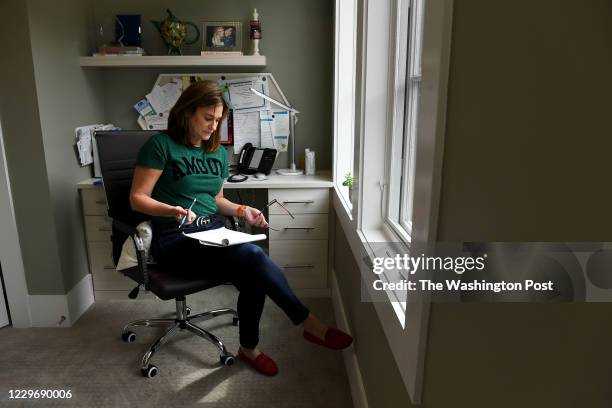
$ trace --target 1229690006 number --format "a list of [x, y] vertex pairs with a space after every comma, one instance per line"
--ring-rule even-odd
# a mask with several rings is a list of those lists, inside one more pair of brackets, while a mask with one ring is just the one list
[[72, 398], [72, 390], [43, 389], [39, 390], [25, 389], [10, 389], [9, 392], [9, 399], [68, 399]]

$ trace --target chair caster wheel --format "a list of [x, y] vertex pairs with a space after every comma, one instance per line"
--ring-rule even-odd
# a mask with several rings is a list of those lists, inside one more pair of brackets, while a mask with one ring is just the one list
[[144, 377], [151, 378], [155, 377], [158, 374], [159, 370], [155, 365], [150, 364], [145, 368], [141, 368], [141, 372]]
[[233, 365], [235, 361], [233, 356], [231, 355], [221, 355], [220, 358], [221, 363], [225, 365], [225, 366], [229, 366]]
[[122, 339], [124, 342], [131, 343], [135, 341], [136, 339], [136, 335], [135, 333], [131, 331], [127, 331], [127, 332], [122, 333]]
[[238, 317], [234, 317], [232, 320], [232, 324], [235, 326], [238, 326], [239, 322], [239, 318]]
[[191, 308], [190, 307], [186, 307], [186, 314], [189, 315], [190, 315], [191, 311]]

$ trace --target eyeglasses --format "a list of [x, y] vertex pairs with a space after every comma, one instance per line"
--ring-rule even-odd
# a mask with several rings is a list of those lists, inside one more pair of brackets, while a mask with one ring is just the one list
[[[257, 216], [257, 217], [262, 214], [264, 210], [268, 208], [274, 204], [278, 204], [292, 219], [295, 219], [294, 215], [280, 202], [276, 199], [273, 199], [262, 208]], [[279, 232], [281, 230], [277, 229], [276, 229], [268, 225], [268, 229]]]

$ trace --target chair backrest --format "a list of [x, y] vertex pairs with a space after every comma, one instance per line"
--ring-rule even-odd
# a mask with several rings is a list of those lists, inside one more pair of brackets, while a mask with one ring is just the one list
[[[138, 153], [143, 144], [154, 134], [158, 131], [96, 131], [95, 136], [104, 188], [106, 193], [109, 217], [116, 220], [134, 227], [141, 222], [150, 218], [146, 215], [132, 210], [129, 198], [134, 170]], [[113, 227], [112, 241], [113, 245], [113, 258], [117, 261], [121, 248], [127, 236]]]

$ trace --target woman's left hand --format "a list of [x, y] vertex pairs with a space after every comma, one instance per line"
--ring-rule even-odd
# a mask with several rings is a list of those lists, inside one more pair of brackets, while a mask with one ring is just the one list
[[254, 208], [247, 206], [244, 211], [244, 216], [248, 224], [258, 227], [263, 228], [268, 228], [268, 223], [265, 218], [263, 214], [258, 210]]

